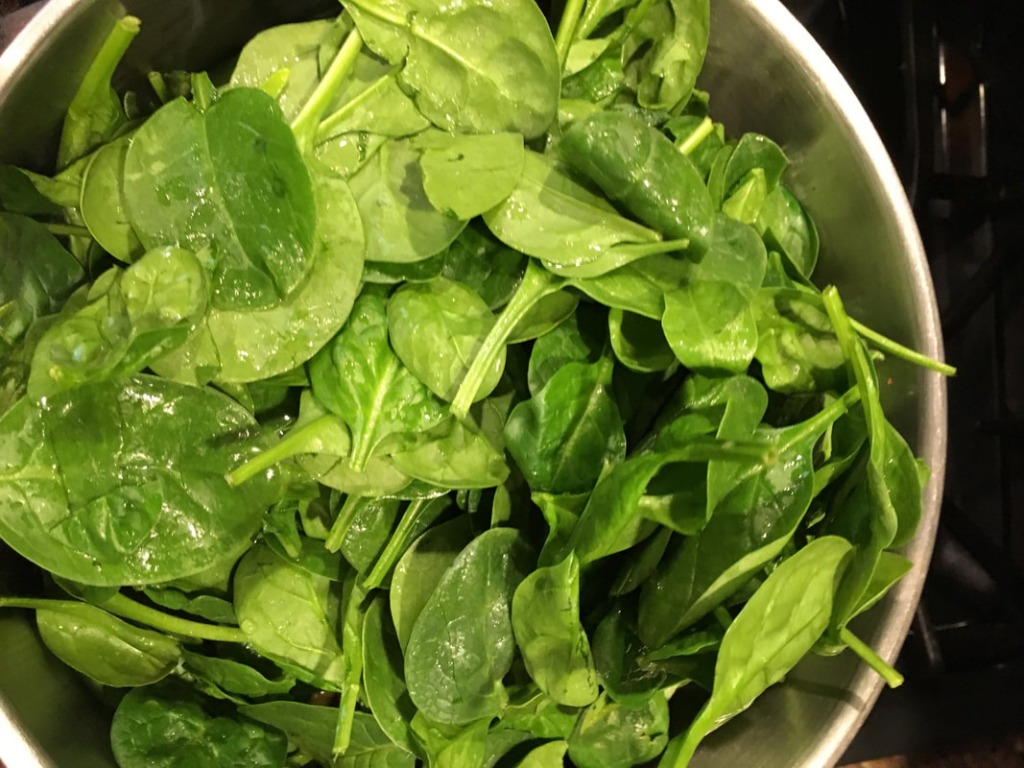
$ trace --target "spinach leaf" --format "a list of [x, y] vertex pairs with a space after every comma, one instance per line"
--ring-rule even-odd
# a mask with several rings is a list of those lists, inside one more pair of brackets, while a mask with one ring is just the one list
[[47, 400], [43, 407], [24, 398], [0, 419], [0, 434], [9, 447], [0, 461], [0, 536], [19, 553], [57, 575], [90, 585], [146, 585], [187, 576], [234, 561], [258, 529], [273, 488], [263, 480], [232, 491], [223, 474], [263, 443], [248, 412], [223, 394], [141, 376], [114, 382], [91, 384]]
[[362, 642], [364, 686], [367, 701], [377, 723], [395, 745], [410, 753], [416, 753], [416, 743], [411, 726], [411, 722], [416, 713], [404, 679], [402, 650], [388, 610], [388, 599], [379, 595], [370, 603], [365, 616]]
[[429, 282], [439, 277], [443, 272], [446, 262], [446, 253], [442, 252], [417, 262], [402, 263], [368, 262], [364, 267], [362, 278], [365, 283], [373, 283], [390, 285], [406, 282]]
[[41, 338], [34, 354], [28, 386], [29, 395], [36, 400], [55, 395], [90, 381], [99, 381], [133, 374], [149, 366], [151, 362], [184, 343], [193, 327], [206, 310], [207, 288], [203, 268], [193, 253], [174, 247], [150, 251], [123, 272], [111, 271], [99, 279], [89, 293], [89, 303], [77, 312], [64, 314]]
[[568, 741], [569, 759], [580, 768], [627, 768], [652, 760], [664, 750], [668, 740], [669, 714], [667, 700], [661, 696], [653, 696], [643, 708], [631, 709], [602, 697], [584, 711]]
[[468, 220], [502, 203], [517, 185], [522, 171], [524, 160], [523, 136], [515, 133], [503, 133], [478, 136], [454, 135], [429, 130], [411, 140], [411, 145], [422, 152], [420, 163], [423, 175], [423, 186], [429, 200], [436, 209], [456, 219]]
[[69, 106], [62, 130], [57, 156], [58, 169], [63, 170], [98, 146], [111, 140], [127, 120], [120, 101], [111, 85], [111, 80], [119, 63], [140, 29], [140, 20], [132, 16], [124, 16], [115, 23], [99, 51], [87, 70]]
[[321, 404], [344, 421], [351, 433], [352, 447], [348, 462], [352, 470], [362, 471], [380, 443], [390, 436], [424, 431], [440, 423], [445, 416], [427, 388], [404, 366], [388, 344], [385, 298], [377, 293], [364, 291], [354, 305], [352, 314], [342, 331], [312, 359], [309, 370], [314, 394]]
[[133, 690], [122, 699], [114, 715], [111, 733], [111, 743], [115, 758], [121, 768], [235, 768], [258, 766], [265, 768], [284, 768], [288, 742], [278, 731], [265, 728], [230, 711], [220, 714], [209, 702], [180, 684], [168, 682]]
[[26, 217], [10, 213], [0, 213], [0, 342], [13, 343], [39, 318], [57, 310], [65, 303], [84, 274], [79, 264], [42, 225]]
[[454, 7], [427, 0], [359, 0], [347, 6], [369, 47], [394, 64], [406, 62], [398, 78], [403, 89], [413, 97], [419, 110], [438, 127], [454, 133], [489, 133], [514, 130], [531, 139], [542, 134], [556, 115], [559, 87], [559, 65], [549, 26], [537, 5], [529, 0], [504, 0], [494, 3], [475, 2]]
[[314, 178], [317, 213], [317, 244], [308, 280], [277, 306], [259, 311], [230, 311], [213, 308], [185, 346], [157, 362], [153, 368], [162, 375], [203, 384], [214, 377], [223, 382], [249, 382], [269, 378], [292, 370], [308, 360], [338, 332], [348, 316], [360, 287], [364, 248], [363, 231], [354, 200], [344, 180], [318, 173]]
[[339, 91], [335, 101], [342, 105], [322, 122], [317, 132], [317, 142], [329, 141], [340, 136], [355, 136], [368, 133], [380, 138], [400, 138], [414, 135], [430, 127], [430, 122], [418, 110], [414, 102], [402, 89], [399, 83], [400, 66], [392, 66], [374, 55], [361, 52], [346, 83]]
[[657, 232], [621, 217], [610, 203], [573, 181], [545, 156], [527, 150], [525, 155], [522, 174], [517, 185], [506, 200], [483, 214], [485, 224], [497, 238], [512, 248], [555, 265], [578, 266], [596, 260], [607, 252], [614, 252], [631, 244], [658, 244], [655, 251], [678, 250], [679, 243], [661, 244], [662, 238]]
[[[37, 216], [42, 217], [57, 216], [61, 215], [63, 208], [40, 190], [33, 182], [33, 178], [39, 179], [43, 185], [50, 186], [55, 184], [49, 179], [10, 165], [0, 165], [0, 209], [10, 213], [31, 217]], [[78, 204], [77, 188], [72, 187], [66, 201], [69, 208]]]
[[732, 478], [732, 489], [721, 499], [704, 529], [671, 547], [654, 576], [645, 583], [640, 596], [639, 635], [649, 647], [658, 647], [714, 609], [744, 585], [750, 577], [778, 555], [792, 536], [809, 507], [813, 492], [813, 447], [822, 434], [856, 399], [857, 391], [852, 391], [806, 421], [784, 429], [760, 427], [755, 435], [778, 452], [778, 462], [771, 466], [762, 466]]
[[116, 141], [102, 146], [91, 156], [83, 178], [79, 209], [81, 217], [89, 232], [99, 245], [116, 258], [124, 262], [134, 262], [144, 251], [142, 244], [131, 225], [128, 216], [123, 182], [126, 157], [131, 142], [129, 137], [122, 137]]
[[433, 429], [418, 434], [407, 444], [390, 456], [398, 470], [420, 481], [444, 488], [457, 489], [491, 488], [502, 484], [508, 479], [510, 470], [504, 459], [503, 446], [470, 422], [449, 419]]
[[516, 406], [510, 415], [504, 431], [507, 446], [533, 490], [554, 493], [578, 493], [591, 487], [605, 468], [620, 463], [625, 457], [625, 436], [615, 400], [610, 389], [613, 366], [611, 359], [606, 357], [593, 364], [571, 362], [562, 367], [533, 398]]
[[166, 635], [129, 624], [99, 608], [85, 603], [57, 600], [39, 600], [36, 612], [36, 622], [41, 639], [48, 649], [64, 663], [100, 684], [115, 687], [132, 687], [152, 684], [164, 678], [178, 667], [182, 658], [182, 649], [178, 641]]
[[816, 267], [819, 250], [819, 236], [813, 220], [793, 194], [781, 183], [766, 198], [754, 223], [768, 248], [781, 254], [796, 272], [808, 280]]
[[344, 657], [337, 638], [341, 606], [335, 583], [340, 574], [329, 577], [316, 574], [284, 559], [265, 544], [257, 544], [241, 559], [234, 578], [234, 604], [240, 627], [251, 644], [258, 652], [301, 680], [329, 690], [343, 691], [346, 682]]
[[594, 277], [573, 279], [571, 285], [593, 299], [609, 307], [631, 312], [656, 320], [661, 321], [665, 311], [665, 295], [679, 288], [688, 278], [690, 268], [686, 260], [667, 255], [654, 255], [622, 267], [606, 274]]
[[571, 362], [594, 364], [598, 361], [605, 346], [605, 314], [598, 308], [582, 304], [567, 320], [537, 339], [530, 354], [527, 376], [529, 391], [535, 397], [561, 368]]
[[222, 95], [204, 114], [184, 100], [171, 101], [150, 118], [135, 135], [125, 162], [124, 187], [132, 226], [147, 249], [174, 243], [198, 253], [205, 250], [211, 279], [213, 307], [224, 310], [251, 310], [277, 306], [305, 280], [313, 264], [316, 240], [316, 205], [312, 182], [293, 135], [275, 101], [260, 89], [236, 88]]
[[545, 739], [564, 739], [569, 736], [576, 724], [579, 712], [577, 708], [561, 706], [542, 693], [536, 685], [532, 683], [515, 689], [510, 689], [509, 702], [495, 731], [508, 729], [529, 732], [533, 737]]
[[648, 109], [676, 112], [689, 100], [704, 61], [708, 43], [710, 22], [710, 0], [670, 0], [657, 3], [649, 10], [637, 31], [627, 42], [622, 58], [630, 60], [638, 49], [644, 49], [642, 56], [631, 62], [627, 68], [631, 82], [635, 83], [638, 104]]
[[610, 589], [610, 595], [619, 596], [627, 594], [636, 590], [655, 572], [666, 550], [672, 534], [672, 530], [668, 528], [663, 528], [630, 551], [627, 560], [615, 581]]
[[391, 615], [402, 650], [407, 651], [416, 621], [450, 567], [470, 541], [472, 535], [468, 516], [461, 516], [430, 529], [417, 539], [399, 560], [393, 576], [389, 595]]
[[630, 369], [641, 372], [655, 372], [667, 370], [676, 362], [675, 354], [665, 338], [661, 325], [655, 321], [638, 314], [617, 309], [611, 309], [608, 318], [610, 343], [617, 359]]
[[732, 283], [706, 280], [691, 283], [665, 297], [665, 311], [662, 323], [666, 338], [681, 363], [691, 369], [740, 373], [745, 372], [753, 358], [758, 343], [757, 326], [747, 303]]
[[238, 695], [255, 698], [288, 693], [295, 686], [295, 678], [284, 673], [278, 680], [270, 680], [253, 667], [230, 659], [214, 657], [185, 651], [183, 657], [185, 668], [188, 672], [206, 684], [214, 686], [219, 690]]
[[215, 623], [232, 624], [238, 624], [230, 601], [216, 595], [200, 594], [189, 595], [184, 591], [172, 587], [160, 586], [154, 586], [143, 589], [147, 598], [158, 605], [174, 610], [189, 613]]
[[516, 589], [512, 603], [512, 623], [516, 642], [522, 652], [527, 671], [543, 692], [558, 704], [574, 707], [585, 707], [598, 697], [598, 682], [587, 636], [580, 622], [579, 590], [580, 586], [579, 560], [571, 554], [558, 565], [539, 568], [528, 575]]
[[533, 748], [518, 764], [518, 768], [560, 768], [564, 763], [563, 759], [568, 747], [565, 741], [556, 741]]
[[622, 601], [616, 601], [595, 630], [593, 646], [597, 672], [606, 695], [619, 704], [632, 709], [642, 708], [666, 686], [667, 675], [656, 667], [649, 667], [641, 664], [648, 650], [635, 634], [635, 611], [629, 611]]
[[711, 239], [713, 207], [702, 178], [690, 160], [683, 154], [659, 131], [622, 113], [601, 112], [575, 123], [559, 142], [559, 153], [570, 166], [597, 184], [611, 199], [616, 201], [649, 226], [672, 240], [688, 240], [688, 252], [698, 256], [704, 253]]
[[760, 134], [746, 133], [739, 139], [724, 168], [723, 191], [726, 198], [733, 195], [751, 171], [758, 169], [763, 170], [767, 194], [773, 192], [778, 185], [788, 162], [784, 153], [778, 145], [770, 139]]
[[451, 497], [446, 495], [414, 499], [406, 508], [401, 515], [397, 526], [373, 567], [364, 579], [363, 584], [368, 589], [379, 588], [390, 575], [392, 570], [413, 543], [435, 523], [451, 504]]
[[701, 740], [716, 727], [747, 708], [767, 688], [781, 680], [815, 643], [828, 625], [832, 610], [833, 594], [840, 570], [851, 550], [850, 543], [838, 537], [827, 536], [813, 541], [783, 562], [768, 578], [744, 607], [726, 632], [718, 655], [712, 696], [685, 734], [676, 737], [660, 763], [661, 768], [685, 768]]
[[504, 702], [505, 694], [501, 680], [512, 666], [514, 646], [510, 607], [513, 594], [532, 563], [534, 556], [515, 529], [497, 528], [481, 534], [464, 549], [447, 570], [416, 620], [406, 649], [405, 672], [411, 698], [422, 714], [442, 723], [459, 724], [498, 714]]
[[365, 574], [377, 560], [389, 538], [401, 504], [398, 499], [388, 498], [380, 499], [360, 497], [357, 511], [342, 543], [340, 551], [357, 573]]
[[421, 261], [442, 252], [466, 226], [466, 222], [447, 215], [433, 206], [428, 197], [419, 153], [410, 140], [389, 141], [349, 180], [367, 235], [366, 261], [389, 263], [407, 263]]
[[590, 496], [589, 491], [578, 494], [557, 495], [544, 493], [533, 493], [531, 497], [534, 504], [539, 508], [544, 519], [548, 526], [548, 531], [538, 562], [539, 566], [548, 566], [556, 562], [556, 555], [562, 551]]
[[[480, 346], [494, 325], [494, 317], [484, 301], [468, 287], [445, 278], [440, 278], [425, 284], [409, 284], [401, 287], [388, 299], [387, 310], [388, 328], [392, 347], [403, 364], [438, 397], [449, 401], [453, 398]], [[477, 393], [477, 399], [483, 399], [496, 387], [504, 371], [505, 355], [502, 350]]]

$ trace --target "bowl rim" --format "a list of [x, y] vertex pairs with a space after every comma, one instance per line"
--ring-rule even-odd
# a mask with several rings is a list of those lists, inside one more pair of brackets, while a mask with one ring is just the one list
[[[786, 56], [803, 65], [839, 119], [845, 121], [872, 161], [872, 166], [893, 217], [907, 264], [920, 350], [930, 357], [943, 361], [943, 341], [937, 301], [926, 255], [912, 210], [892, 160], [865, 109], [838, 68], [798, 19], [778, 0], [734, 0], [766, 27], [775, 30]], [[890, 663], [895, 660], [906, 638], [922, 592], [936, 536], [945, 471], [947, 444], [947, 390], [944, 378], [935, 372], [924, 373], [916, 404], [920, 420], [918, 453], [931, 468], [931, 478], [924, 491], [922, 520], [918, 532], [904, 552], [915, 564], [909, 574], [892, 590], [885, 603], [888, 609], [872, 642], [879, 655]], [[881, 692], [884, 682], [865, 665], [859, 666], [849, 690], [862, 705], [842, 707], [803, 768], [828, 768], [834, 766], [855, 736]], [[72, 9], [86, 0], [49, 0], [0, 54], [0, 107], [4, 100], [4, 92], [22, 68], [32, 66], [44, 38], [71, 22]], [[0, 755], [8, 764], [36, 768], [49, 768], [53, 765], [0, 694]]]

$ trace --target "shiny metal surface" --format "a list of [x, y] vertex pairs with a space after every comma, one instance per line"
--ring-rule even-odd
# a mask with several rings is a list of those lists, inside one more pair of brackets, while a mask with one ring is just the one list
[[[711, 91], [713, 112], [734, 133], [755, 129], [776, 138], [793, 160], [786, 180], [814, 214], [823, 243], [819, 280], [837, 283], [852, 314], [875, 328], [936, 358], [942, 355], [941, 333], [929, 272], [912, 214], [885, 149], [848, 85], [811, 37], [776, 0], [714, 0], [712, 42], [701, 86]], [[747, 712], [711, 736], [694, 761], [695, 768], [827, 768], [835, 764], [878, 695], [882, 681], [848, 654], [832, 659], [810, 658]], [[0, 618], [0, 758], [11, 768], [113, 766], [106, 739], [109, 704], [41, 648], [28, 617], [5, 611]], [[122, 8], [115, 0], [52, 0], [0, 57], [0, 162], [14, 162], [47, 172], [63, 112], [92, 56]], [[893, 362], [880, 370], [889, 415], [932, 469], [921, 530], [905, 552], [917, 565], [890, 597], [854, 628], [889, 660], [897, 657], [921, 591], [938, 521], [946, 445], [946, 394], [940, 377]], [[143, 32], [130, 51], [123, 82], [135, 82], [149, 68], [195, 68], [215, 65], [261, 27], [303, 17], [330, 2], [274, 0], [140, 0], [124, 4], [143, 20]], [[0, 565], [0, 590], [27, 589], [15, 558], [7, 555]]]

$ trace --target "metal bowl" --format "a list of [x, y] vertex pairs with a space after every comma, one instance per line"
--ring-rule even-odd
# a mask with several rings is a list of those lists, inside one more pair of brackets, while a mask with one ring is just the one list
[[[792, 158], [786, 181], [812, 212], [821, 233], [822, 257], [817, 280], [839, 285], [851, 314], [896, 339], [939, 359], [943, 352], [933, 285], [917, 229], [897, 174], [871, 122], [844, 79], [811, 37], [777, 0], [713, 0], [712, 39], [701, 86], [711, 92], [714, 114], [734, 134], [753, 129], [775, 138]], [[878, 696], [882, 681], [849, 653], [831, 659], [810, 658], [748, 711], [711, 736], [694, 761], [695, 768], [826, 768], [836, 763]], [[98, 693], [44, 650], [28, 616], [6, 610], [0, 616], [0, 758], [9, 768], [114, 766], [108, 743], [109, 710]], [[62, 117], [83, 73], [123, 7], [115, 0], [51, 0], [0, 58], [0, 160], [49, 171]], [[143, 20], [143, 31], [132, 47], [121, 73], [125, 85], [135, 84], [148, 69], [197, 69], [212, 66], [234, 52], [260, 28], [303, 18], [333, 4], [315, 0], [127, 0], [125, 7]], [[888, 414], [932, 469], [920, 532], [905, 552], [917, 565], [890, 596], [854, 628], [888, 660], [894, 660], [906, 635], [924, 582], [938, 520], [946, 445], [946, 392], [941, 377], [892, 361], [880, 369]], [[0, 560], [0, 592], [31, 590], [31, 571], [6, 549]]]

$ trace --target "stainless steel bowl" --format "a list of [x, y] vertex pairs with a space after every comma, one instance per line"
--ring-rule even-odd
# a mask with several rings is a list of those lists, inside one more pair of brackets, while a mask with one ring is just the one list
[[[820, 230], [823, 254], [818, 279], [839, 285], [851, 313], [883, 333], [940, 359], [942, 344], [934, 292], [920, 239], [899, 179], [867, 115], [836, 68], [800, 24], [775, 0], [712, 0], [713, 32], [702, 86], [711, 92], [714, 114], [735, 134], [751, 129], [775, 137], [793, 160], [786, 180], [812, 212]], [[881, 680], [849, 654], [830, 659], [810, 658], [748, 711], [712, 736], [693, 762], [697, 768], [826, 768], [836, 764], [881, 690]], [[9, 768], [113, 766], [108, 744], [108, 711], [99, 695], [44, 650], [28, 616], [6, 611], [0, 614], [0, 758]], [[125, 11], [116, 0], [52, 0], [0, 57], [0, 160], [48, 171], [63, 115], [81, 77], [115, 19]], [[220, 62], [260, 28], [308, 16], [326, 3], [315, 0], [128, 0], [124, 5], [144, 22], [123, 69], [124, 83], [136, 82], [147, 69], [202, 68]], [[895, 361], [880, 370], [888, 413], [932, 471], [920, 531], [905, 552], [917, 565], [885, 601], [855, 627], [888, 661], [897, 657], [923, 585], [938, 520], [946, 446], [946, 392], [941, 378]], [[24, 567], [6, 550], [0, 565], [0, 591], [26, 590]]]

